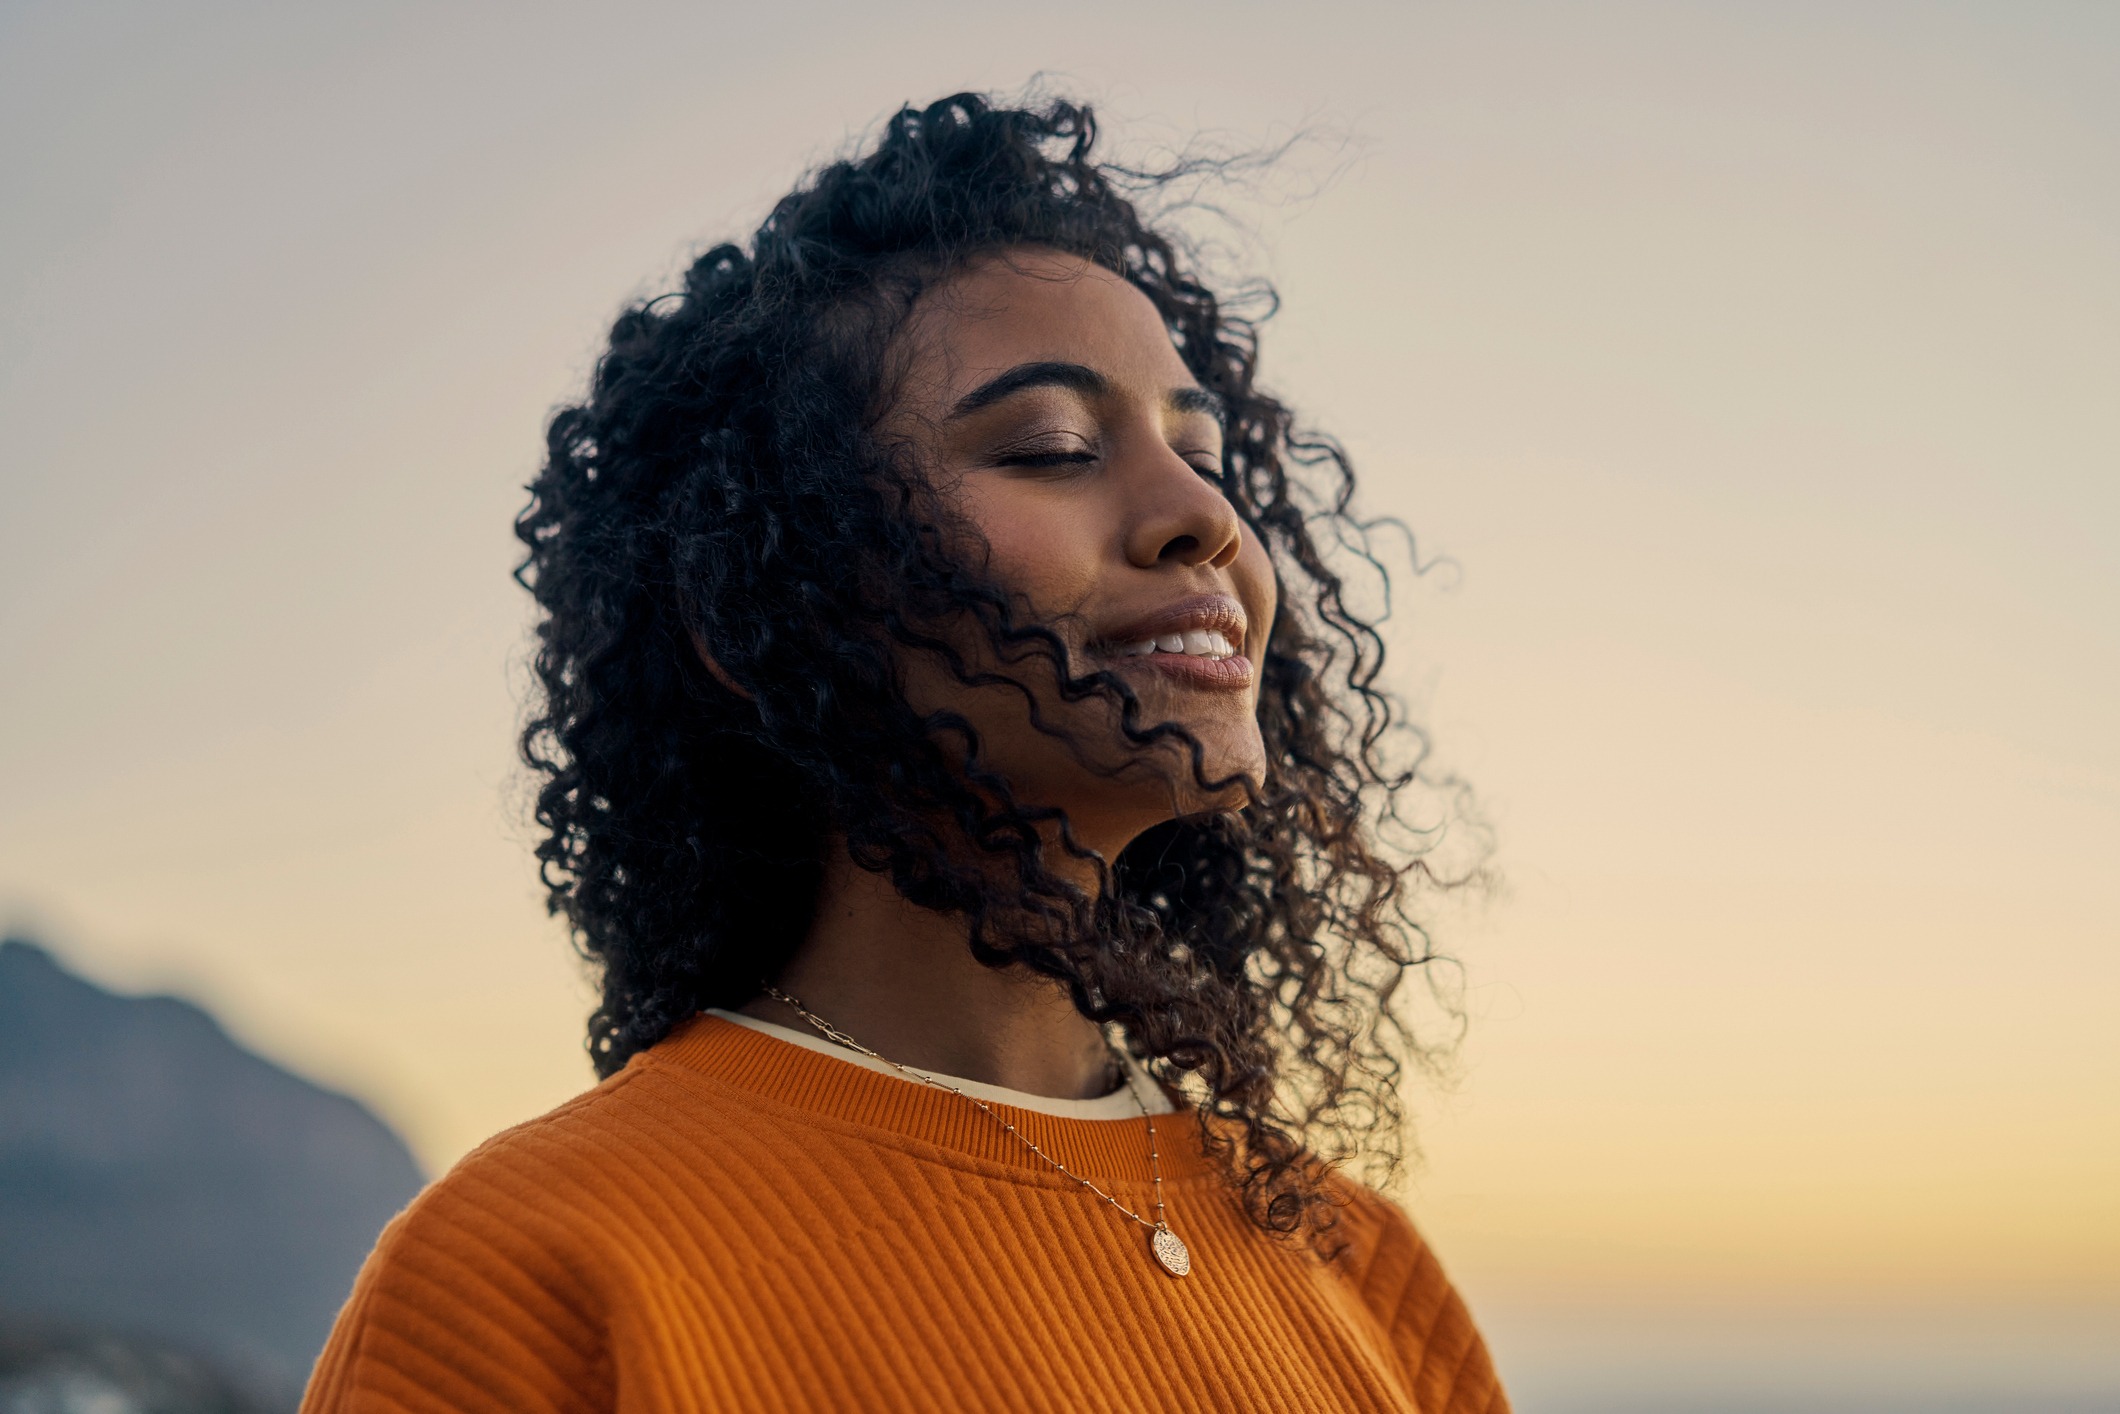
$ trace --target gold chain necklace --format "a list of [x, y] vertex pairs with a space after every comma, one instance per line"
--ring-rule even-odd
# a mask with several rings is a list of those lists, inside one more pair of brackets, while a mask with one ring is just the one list
[[1125, 1070], [1123, 1058], [1119, 1062], [1128, 1090], [1147, 1123], [1156, 1220], [1144, 1218], [1095, 1183], [1071, 1170], [997, 1113], [989, 1104], [946, 1082], [900, 1064], [864, 1046], [808, 1010], [797, 999], [767, 983], [763, 992], [791, 1008], [821, 1035], [834, 1042], [892, 1067], [907, 1077], [957, 1095], [975, 1105], [1057, 1171], [1089, 1190], [1129, 1219], [1150, 1231], [1152, 1256], [1172, 1277], [1184, 1277], [1192, 1270], [1188, 1247], [1167, 1225], [1153, 1118]]

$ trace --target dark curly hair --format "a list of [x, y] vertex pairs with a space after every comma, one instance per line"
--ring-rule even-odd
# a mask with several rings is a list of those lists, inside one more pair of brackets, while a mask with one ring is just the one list
[[[517, 531], [529, 551], [517, 575], [542, 608], [535, 668], [541, 692], [521, 744], [536, 773], [542, 879], [602, 980], [588, 1047], [606, 1076], [705, 1006], [740, 1007], [804, 940], [831, 840], [917, 905], [965, 917], [976, 958], [1056, 978], [1090, 1020], [1119, 1023], [1128, 1047], [1165, 1083], [1192, 1100], [1254, 1222], [1279, 1234], [1330, 1227], [1330, 1171], [1349, 1156], [1398, 1157], [1401, 1070], [1415, 1043], [1390, 1001], [1407, 969], [1430, 960], [1428, 938], [1409, 908], [1409, 875], [1431, 878], [1418, 838], [1395, 865], [1379, 841], [1418, 765], [1386, 765], [1397, 709], [1376, 684], [1384, 647], [1332, 568], [1336, 547], [1369, 557], [1348, 460], [1332, 440], [1296, 432], [1288, 409], [1254, 385], [1263, 302], [1247, 317], [1190, 273], [1186, 245], [1143, 219], [1135, 200], [1198, 167], [1149, 173], [1095, 161], [1092, 111], [1064, 100], [1012, 108], [966, 93], [892, 116], [868, 152], [824, 167], [778, 203], [747, 246], [719, 244], [692, 263], [679, 291], [630, 307], [616, 322], [585, 402], [559, 410]], [[1201, 772], [1202, 748], [1176, 723], [1140, 724], [1134, 694], [1113, 673], [1071, 677], [1064, 644], [988, 577], [917, 468], [878, 435], [893, 392], [887, 345], [920, 292], [976, 258], [1014, 247], [1052, 248], [1105, 265], [1152, 300], [1191, 373], [1227, 410], [1222, 490], [1272, 554], [1282, 602], [1260, 669], [1259, 719], [1269, 766], [1243, 809], [1164, 822], [1108, 863], [1078, 845], [1059, 811], [1020, 802], [980, 758], [977, 732], [956, 712], [913, 710], [899, 685], [906, 653], [931, 653], [968, 686], [1004, 680], [968, 665], [941, 625], [976, 621], [1006, 661], [1040, 660], [1060, 700], [1106, 699], [1137, 746], [1174, 738]], [[1099, 890], [1082, 890], [1048, 867], [1052, 838], [1094, 866]]]

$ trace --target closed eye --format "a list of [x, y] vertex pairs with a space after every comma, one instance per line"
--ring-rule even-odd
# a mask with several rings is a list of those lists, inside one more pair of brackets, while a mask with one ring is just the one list
[[1099, 459], [1096, 453], [1084, 450], [1028, 452], [1005, 455], [997, 459], [997, 465], [1023, 467], [1033, 469], [1050, 469], [1064, 466], [1094, 463]]

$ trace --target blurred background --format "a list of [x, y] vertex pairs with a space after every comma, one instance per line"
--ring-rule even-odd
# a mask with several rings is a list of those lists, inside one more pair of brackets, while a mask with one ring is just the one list
[[1280, 4], [285, 5], [7, 2], [0, 9], [0, 907], [19, 942], [0, 952], [0, 1274], [0, 1408], [120, 1388], [138, 1409], [283, 1406], [381, 1219], [477, 1141], [582, 1089], [588, 985], [541, 905], [512, 755], [528, 623], [510, 530], [549, 409], [581, 387], [610, 318], [905, 101], [1043, 82], [1099, 103], [1119, 153], [1298, 143], [1279, 167], [1226, 194], [1230, 260], [1279, 284], [1264, 376], [1355, 455], [1370, 510], [1402, 515], [1445, 566], [1402, 585], [1392, 629], [1397, 679], [1494, 824], [1501, 889], [1437, 914], [1471, 1021], [1452, 1076], [1414, 1087], [1422, 1156], [1402, 1194], [1480, 1317], [1522, 1411], [2120, 1410], [2120, 275], [2120, 8], [2106, 3]]

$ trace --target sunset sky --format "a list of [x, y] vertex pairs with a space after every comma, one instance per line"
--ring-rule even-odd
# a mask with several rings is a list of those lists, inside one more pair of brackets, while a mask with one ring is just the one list
[[2014, 1389], [2031, 1411], [2120, 1393], [2120, 349], [2120, 7], [2095, 3], [1114, 5], [983, 5], [11, 5], [0, 11], [0, 489], [0, 908], [98, 981], [196, 996], [252, 1046], [375, 1105], [434, 1168], [585, 1085], [583, 975], [541, 905], [512, 747], [527, 623], [510, 528], [551, 407], [578, 391], [610, 319], [903, 101], [1042, 82], [1097, 101], [1119, 152], [1292, 147], [1223, 195], [1222, 259], [1279, 285], [1264, 377], [1354, 454], [1369, 510], [1403, 516], [1438, 567], [1399, 586], [1393, 672], [1494, 829], [1496, 885], [1435, 907], [1470, 1025], [1451, 1076], [1415, 1088], [1422, 1159], [1404, 1197], [1475, 1305], [1525, 1410], [1711, 1406], [1698, 1391], [1831, 1388], [1853, 1408], [1945, 1408], [1922, 1390]]

